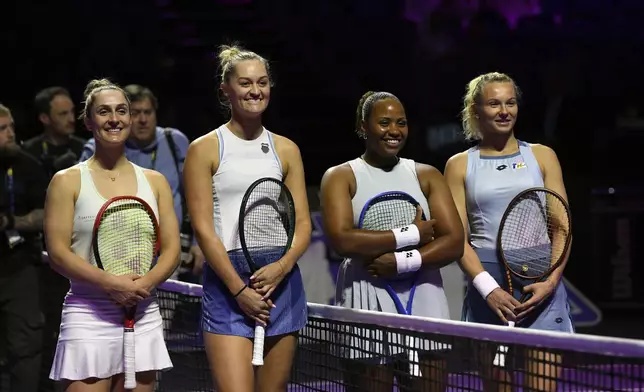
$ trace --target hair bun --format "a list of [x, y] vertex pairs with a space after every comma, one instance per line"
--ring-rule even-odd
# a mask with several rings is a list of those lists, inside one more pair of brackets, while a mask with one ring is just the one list
[[229, 63], [233, 60], [234, 56], [235, 57], [245, 50], [237, 45], [222, 45], [219, 52], [218, 57], [221, 65]]
[[84, 97], [87, 99], [89, 95], [90, 95], [92, 91], [98, 88], [110, 86], [111, 86], [115, 85], [107, 79], [96, 79], [92, 80], [88, 83], [84, 92]]

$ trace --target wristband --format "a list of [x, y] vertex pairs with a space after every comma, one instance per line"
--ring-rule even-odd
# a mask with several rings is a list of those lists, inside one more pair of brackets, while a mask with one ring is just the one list
[[480, 273], [474, 278], [472, 283], [477, 290], [485, 300], [489, 294], [494, 290], [500, 287], [496, 280], [487, 272], [485, 271]]
[[419, 270], [422, 264], [422, 258], [419, 251], [414, 249], [414, 250], [399, 252], [394, 253], [396, 261], [398, 274], [403, 274], [409, 272], [414, 272]]
[[418, 228], [414, 223], [410, 225], [391, 230], [394, 234], [396, 242], [396, 249], [400, 249], [405, 248], [410, 246], [414, 246], [418, 244], [420, 240], [420, 234]]

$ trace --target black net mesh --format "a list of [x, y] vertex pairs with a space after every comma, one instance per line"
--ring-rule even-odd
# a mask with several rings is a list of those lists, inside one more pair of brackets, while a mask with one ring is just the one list
[[[510, 390], [525, 390], [584, 391], [644, 391], [644, 342], [631, 340], [581, 335], [572, 336], [564, 334], [461, 323], [354, 310], [309, 303], [309, 322], [301, 334], [288, 391], [390, 391], [394, 390], [457, 391], [481, 391], [484, 383], [497, 390], [500, 384], [506, 384]], [[174, 366], [173, 370], [159, 374], [158, 391], [214, 391], [200, 332], [200, 304], [201, 286], [168, 281], [159, 292], [167, 344]], [[500, 345], [510, 348], [505, 353], [499, 352]], [[415, 356], [407, 355], [413, 349]]]

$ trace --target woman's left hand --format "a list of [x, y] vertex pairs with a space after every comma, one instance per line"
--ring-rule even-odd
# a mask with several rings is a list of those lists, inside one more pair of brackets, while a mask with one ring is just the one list
[[523, 292], [532, 294], [532, 297], [528, 300], [515, 308], [515, 312], [517, 320], [521, 320], [523, 318], [540, 305], [545, 300], [553, 294], [555, 290], [555, 284], [546, 280], [547, 281], [530, 284], [524, 287]]
[[392, 278], [398, 275], [397, 264], [394, 253], [387, 253], [369, 262], [366, 263], [365, 266], [370, 275], [376, 278], [380, 277], [385, 278]]
[[283, 279], [286, 274], [286, 271], [282, 260], [278, 260], [278, 261], [267, 265], [259, 269], [251, 276], [249, 285], [258, 293], [263, 296], [263, 300], [268, 299]]

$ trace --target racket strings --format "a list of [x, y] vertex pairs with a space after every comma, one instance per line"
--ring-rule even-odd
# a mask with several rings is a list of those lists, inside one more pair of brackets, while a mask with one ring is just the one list
[[390, 199], [374, 203], [369, 206], [362, 218], [360, 227], [365, 230], [382, 231], [390, 230], [411, 224], [414, 220], [416, 215], [416, 206], [406, 200], [394, 199]]
[[[390, 230], [411, 224], [415, 219], [417, 211], [416, 205], [406, 198], [395, 195], [384, 195], [374, 199], [366, 206], [358, 226], [362, 229], [374, 231], [385, 231]], [[408, 274], [404, 274], [388, 279], [391, 281], [403, 281], [407, 282], [410, 278]]]
[[156, 226], [146, 207], [142, 204], [133, 200], [116, 200], [103, 212], [96, 235], [96, 239], [99, 257], [104, 270], [116, 275], [135, 274], [144, 275], [150, 268], [154, 260], [156, 251], [157, 233]]
[[564, 250], [569, 228], [567, 209], [560, 199], [546, 192], [527, 194], [525, 198], [521, 199], [512, 206], [507, 215], [501, 230], [501, 249], [508, 267], [518, 274], [527, 278], [536, 278], [542, 276], [548, 272], [553, 264], [559, 260]]
[[244, 214], [244, 222], [243, 231], [245, 244], [248, 249], [276, 248], [288, 246], [290, 233], [294, 232], [295, 221], [290, 199], [280, 184], [272, 181], [264, 181], [256, 186], [249, 195]]

